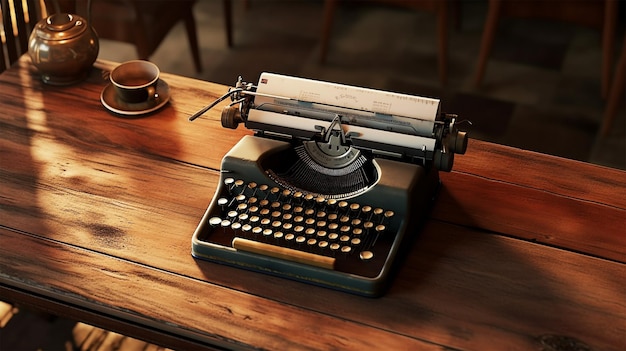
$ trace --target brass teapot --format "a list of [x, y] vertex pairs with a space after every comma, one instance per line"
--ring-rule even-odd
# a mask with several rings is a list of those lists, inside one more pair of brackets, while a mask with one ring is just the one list
[[57, 13], [39, 21], [35, 26], [29, 38], [28, 52], [34, 65], [39, 71], [43, 82], [54, 85], [67, 85], [80, 81], [86, 77], [98, 55], [99, 49], [98, 37], [95, 31], [83, 17], [73, 14]]

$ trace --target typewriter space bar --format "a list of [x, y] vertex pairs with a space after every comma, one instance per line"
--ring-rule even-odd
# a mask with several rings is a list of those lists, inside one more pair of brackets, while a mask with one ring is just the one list
[[239, 250], [253, 253], [291, 261], [305, 264], [328, 269], [334, 269], [335, 258], [309, 253], [287, 248], [259, 242], [238, 237], [232, 239], [232, 247]]

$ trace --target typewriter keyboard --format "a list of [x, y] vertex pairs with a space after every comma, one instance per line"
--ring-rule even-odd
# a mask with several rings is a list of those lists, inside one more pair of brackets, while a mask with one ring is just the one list
[[222, 191], [210, 212], [207, 223], [211, 231], [202, 239], [242, 250], [361, 275], [376, 276], [385, 260], [398, 225], [394, 211], [356, 202], [331, 199], [273, 186], [226, 177], [222, 186]]

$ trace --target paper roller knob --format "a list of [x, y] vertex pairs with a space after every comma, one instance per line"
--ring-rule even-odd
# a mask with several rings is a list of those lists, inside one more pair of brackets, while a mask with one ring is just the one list
[[434, 166], [441, 171], [448, 172], [452, 170], [454, 159], [454, 153], [449, 151], [444, 152], [441, 150], [436, 150], [433, 158]]
[[221, 115], [221, 122], [223, 127], [231, 129], [236, 129], [243, 120], [242, 120], [240, 112], [238, 108], [234, 106], [227, 106], [223, 108]]
[[468, 139], [465, 132], [461, 131], [457, 131], [453, 136], [450, 136], [448, 144], [449, 151], [455, 153], [460, 154], [464, 154], [466, 151], [468, 143]]

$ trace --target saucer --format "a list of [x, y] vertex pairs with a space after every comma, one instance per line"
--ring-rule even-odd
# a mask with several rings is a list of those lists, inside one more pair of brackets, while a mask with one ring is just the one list
[[108, 84], [103, 90], [101, 94], [101, 102], [108, 110], [117, 114], [129, 116], [136, 116], [146, 114], [157, 110], [166, 104], [170, 98], [169, 86], [164, 80], [160, 79], [158, 81], [156, 90], [158, 94], [157, 98], [138, 103], [129, 103], [124, 101], [117, 96], [114, 86], [112, 84]]

